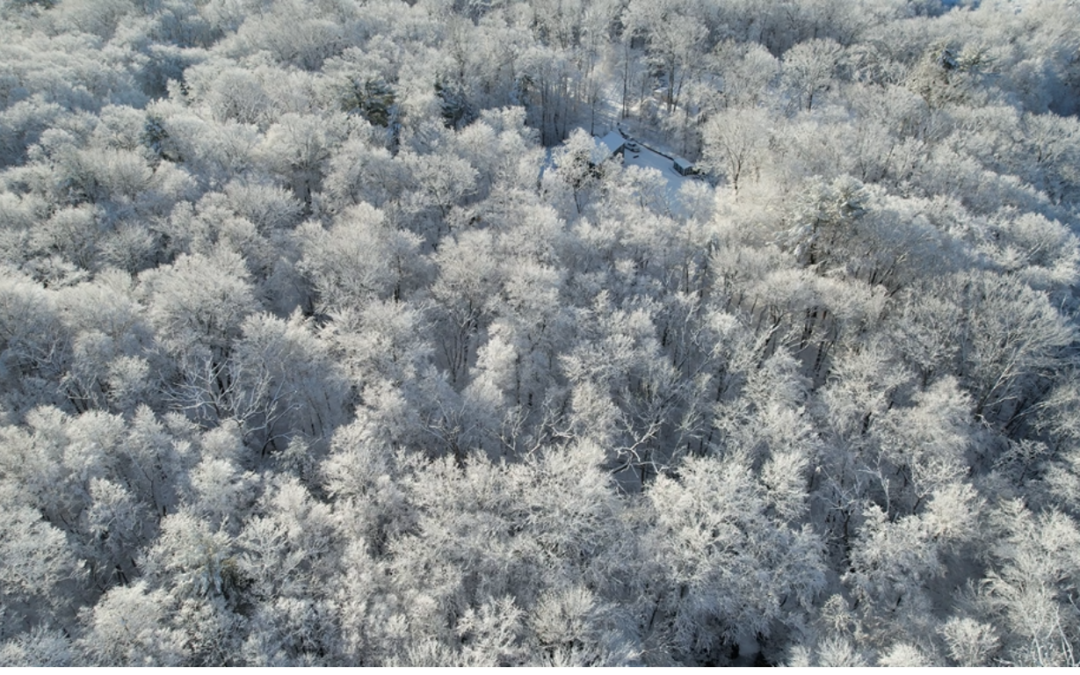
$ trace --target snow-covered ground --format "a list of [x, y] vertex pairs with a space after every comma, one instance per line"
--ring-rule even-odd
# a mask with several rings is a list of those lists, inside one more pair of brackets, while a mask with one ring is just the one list
[[[636, 144], [637, 150], [631, 150], [624, 145], [623, 156], [623, 167], [635, 167], [655, 170], [664, 182], [665, 198], [670, 215], [677, 218], [689, 218], [696, 209], [692, 205], [686, 203], [687, 195], [680, 193], [685, 185], [692, 183], [702, 188], [689, 198], [698, 203], [704, 198], [711, 202], [712, 187], [703, 179], [681, 175], [674, 170], [674, 157], [666, 150], [647, 146], [640, 140], [625, 135], [616, 129], [605, 134], [593, 136], [594, 143], [599, 147], [603, 145], [615, 146], [619, 136]], [[539, 167], [538, 186], [543, 180], [545, 173], [554, 169], [553, 148], [545, 148], [545, 159]], [[605, 149], [595, 154], [593, 161], [600, 161], [600, 156], [609, 156], [610, 150]], [[707, 196], [702, 194], [702, 190], [707, 191]]]
[[[673, 160], [676, 155], [671, 149], [657, 146], [658, 130], [649, 128], [640, 121], [630, 118], [621, 118], [622, 85], [617, 78], [611, 78], [602, 88], [592, 127], [596, 139], [604, 138], [606, 132], [617, 130], [625, 139], [635, 141], [639, 147], [639, 152], [624, 151], [624, 166], [636, 166], [644, 168], [654, 168], [660, 172], [667, 185], [667, 200], [674, 217], [687, 217], [689, 214], [678, 194], [683, 185], [690, 181], [698, 181], [698, 179], [683, 176], [673, 170]], [[647, 143], [656, 150], [646, 147], [638, 136], [639, 132], [648, 138]], [[545, 166], [551, 166], [549, 158]], [[703, 180], [701, 185], [708, 185]]]
[[676, 172], [673, 167], [673, 159], [668, 157], [645, 146], [640, 141], [636, 141], [639, 150], [633, 152], [628, 149], [624, 149], [624, 166], [634, 166], [658, 170], [668, 186], [666, 190], [668, 203], [671, 207], [673, 216], [684, 217], [688, 215], [679, 196], [680, 189], [689, 181], [700, 182], [700, 179], [684, 176]]

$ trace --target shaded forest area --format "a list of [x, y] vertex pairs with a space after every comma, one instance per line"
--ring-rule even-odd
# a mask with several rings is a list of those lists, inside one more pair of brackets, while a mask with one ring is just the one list
[[[1076, 665], [1080, 631], [1080, 375], [1077, 343], [1080, 177], [1080, 8], [1076, 0], [958, 3], [918, 0], [0, 0], [0, 661], [1, 665]], [[693, 161], [708, 175], [672, 195], [658, 171], [592, 160], [593, 139], [618, 125]]]

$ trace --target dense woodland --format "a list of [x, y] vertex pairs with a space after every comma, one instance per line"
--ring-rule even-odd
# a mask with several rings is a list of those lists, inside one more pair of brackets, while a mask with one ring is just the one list
[[[1076, 0], [964, 3], [906, 0], [2, 0], [0, 25], [0, 664], [163, 665], [750, 665], [1077, 665], [1080, 647], [1080, 366], [1077, 349], [1080, 177], [1080, 7]], [[591, 158], [592, 137], [618, 125], [704, 169], [672, 199], [657, 172]]]

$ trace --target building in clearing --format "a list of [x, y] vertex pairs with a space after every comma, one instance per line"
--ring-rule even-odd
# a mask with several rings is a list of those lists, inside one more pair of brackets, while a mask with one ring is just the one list
[[615, 155], [622, 155], [624, 150], [625, 140], [617, 130], [613, 130], [602, 137], [594, 137], [596, 146], [593, 158], [593, 164], [600, 164]]
[[681, 157], [676, 157], [673, 161], [673, 169], [681, 175], [686, 176], [696, 175], [698, 173], [692, 162]]

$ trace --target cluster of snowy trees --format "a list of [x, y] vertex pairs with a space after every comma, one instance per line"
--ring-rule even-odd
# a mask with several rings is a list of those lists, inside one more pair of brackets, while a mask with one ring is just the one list
[[[1080, 642], [1080, 371], [1076, 338], [1080, 267], [1080, 7], [1075, 0], [945, 6], [934, 0], [3, 0], [0, 5], [0, 665], [564, 665], [784, 663], [810, 665], [1077, 665]], [[700, 163], [712, 181], [687, 181], [675, 199], [657, 171], [590, 162], [591, 137], [620, 119]]]

